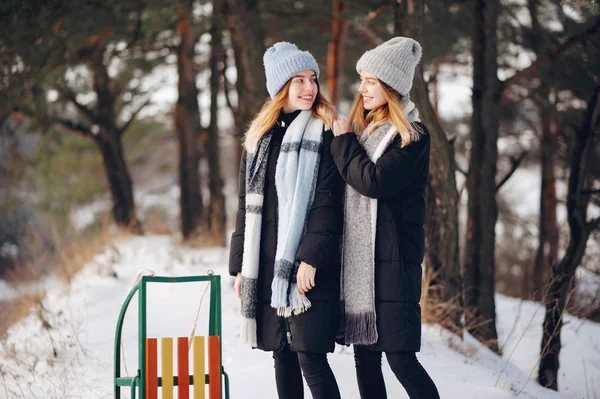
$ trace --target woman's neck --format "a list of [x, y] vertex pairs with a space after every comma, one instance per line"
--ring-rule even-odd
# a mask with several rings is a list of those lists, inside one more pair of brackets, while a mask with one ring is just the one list
[[[280, 113], [278, 120], [278, 123], [282, 126], [289, 125], [299, 114], [302, 110], [294, 110], [290, 112], [286, 112], [285, 107]], [[283, 122], [283, 124], [280, 123]]]

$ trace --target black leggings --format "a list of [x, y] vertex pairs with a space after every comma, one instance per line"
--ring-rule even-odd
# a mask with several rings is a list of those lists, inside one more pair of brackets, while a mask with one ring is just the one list
[[340, 394], [338, 386], [332, 371], [328, 363], [326, 353], [317, 353], [292, 352], [287, 344], [280, 352], [273, 352], [273, 357], [275, 361], [275, 373], [277, 389], [279, 399], [304, 399], [302, 373], [314, 399], [340, 399]]
[[[417, 359], [415, 352], [386, 352], [387, 359], [393, 372], [406, 391], [411, 399], [439, 399], [439, 394], [433, 381]], [[356, 371], [361, 399], [386, 399], [387, 395], [381, 366], [382, 352], [370, 350], [362, 346], [354, 345], [354, 354]]]

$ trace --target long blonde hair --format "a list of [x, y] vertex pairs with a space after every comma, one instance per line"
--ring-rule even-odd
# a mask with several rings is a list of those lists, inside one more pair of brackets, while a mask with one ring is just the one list
[[408, 121], [403, 112], [402, 96], [393, 89], [382, 81], [378, 80], [383, 88], [384, 97], [388, 103], [370, 111], [365, 115], [364, 101], [361, 93], [357, 93], [352, 108], [350, 115], [350, 119], [357, 133], [362, 133], [369, 125], [369, 135], [373, 132], [380, 126], [388, 122], [392, 124], [398, 132], [401, 138], [403, 148], [412, 142], [419, 140], [419, 133], [412, 123]]
[[[292, 79], [290, 79], [276, 95], [274, 98], [267, 100], [257, 115], [251, 123], [244, 140], [244, 145], [247, 151], [251, 152], [255, 152], [262, 136], [276, 123], [281, 111], [286, 104]], [[331, 129], [334, 120], [336, 116], [335, 108], [323, 94], [322, 96], [318, 82], [317, 80], [317, 88], [319, 89], [312, 107], [312, 113], [313, 117], [322, 120], [326, 130]]]

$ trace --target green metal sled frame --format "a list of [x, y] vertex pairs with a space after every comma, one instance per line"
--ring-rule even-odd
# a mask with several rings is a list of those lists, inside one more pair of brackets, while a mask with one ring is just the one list
[[[140, 399], [146, 399], [146, 344], [146, 305], [147, 283], [171, 283], [210, 282], [210, 302], [209, 335], [220, 337], [219, 345], [222, 354], [221, 298], [221, 280], [219, 275], [214, 275], [210, 273], [205, 276], [166, 277], [158, 276], [142, 276], [138, 284], [130, 291], [123, 304], [118, 319], [116, 328], [114, 354], [114, 398], [121, 399], [121, 387], [131, 387], [131, 399], [136, 397], [136, 386], [139, 387]], [[136, 292], [139, 292], [138, 309], [138, 366], [137, 375], [133, 377], [121, 377], [121, 345], [122, 329], [125, 315], [131, 301]], [[224, 380], [224, 388], [225, 398], [229, 399], [229, 378], [221, 363], [220, 367]], [[174, 377], [174, 385], [177, 385], [178, 378]], [[191, 385], [193, 383], [193, 376], [189, 376]], [[158, 386], [162, 385], [161, 377]], [[206, 382], [209, 376], [205, 376]]]

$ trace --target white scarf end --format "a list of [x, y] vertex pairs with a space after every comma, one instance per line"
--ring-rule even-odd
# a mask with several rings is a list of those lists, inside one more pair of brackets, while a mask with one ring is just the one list
[[256, 319], [247, 318], [243, 317], [241, 324], [241, 334], [242, 342], [249, 345], [254, 348], [257, 347], [257, 326]]

